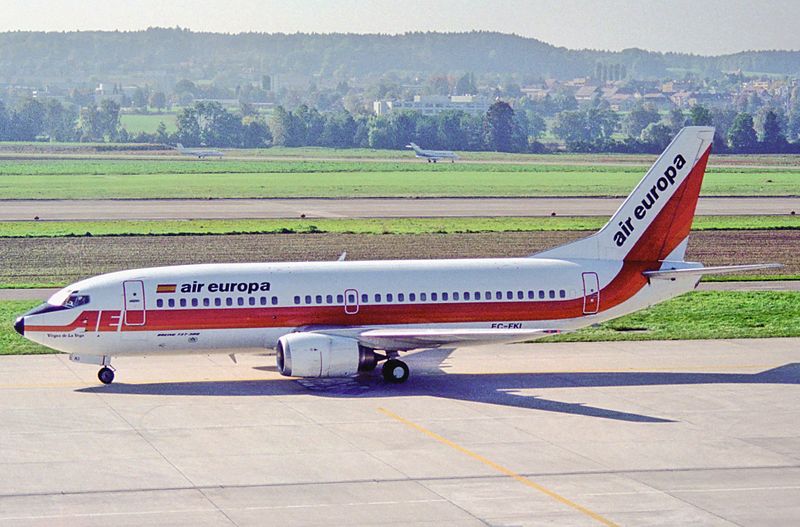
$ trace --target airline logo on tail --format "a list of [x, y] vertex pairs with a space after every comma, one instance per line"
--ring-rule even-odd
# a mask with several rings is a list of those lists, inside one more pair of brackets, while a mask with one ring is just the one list
[[646, 217], [648, 213], [665, 194], [664, 194], [670, 187], [674, 186], [680, 170], [686, 165], [686, 159], [679, 153], [674, 159], [672, 164], [664, 171], [664, 175], [660, 177], [648, 191], [644, 198], [641, 200], [641, 204], [636, 206], [633, 212], [633, 217], [629, 216], [625, 219], [618, 222], [620, 228], [614, 235], [614, 240], [618, 248], [622, 247], [636, 228], [633, 221], [637, 219], [636, 226], [643, 221]]

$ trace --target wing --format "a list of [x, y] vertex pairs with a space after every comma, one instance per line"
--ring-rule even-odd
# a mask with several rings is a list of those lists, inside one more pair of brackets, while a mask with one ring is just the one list
[[564, 332], [561, 330], [545, 329], [443, 329], [371, 329], [360, 332], [357, 336], [358, 340], [364, 345], [372, 348], [388, 350], [407, 350], [425, 347], [434, 347], [452, 344], [464, 346], [492, 343], [508, 343], [536, 339]]

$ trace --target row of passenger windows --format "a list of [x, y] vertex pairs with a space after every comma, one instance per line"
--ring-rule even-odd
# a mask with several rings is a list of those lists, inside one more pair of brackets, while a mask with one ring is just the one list
[[193, 298], [189, 299], [183, 298], [178, 299], [170, 298], [165, 301], [160, 298], [156, 300], [156, 306], [159, 308], [167, 307], [171, 308], [178, 307], [199, 307], [202, 305], [204, 307], [239, 306], [243, 306], [247, 305], [252, 306], [266, 306], [270, 304], [274, 306], [278, 304], [278, 296], [273, 296], [270, 298], [264, 296], [260, 297], [246, 297], [204, 298]]
[[[562, 290], [493, 291], [435, 292], [407, 293], [375, 293], [372, 297], [372, 303], [388, 303], [453, 301], [510, 300], [525, 300], [566, 298], [566, 290]], [[251, 297], [180, 298], [156, 299], [156, 306], [160, 308], [191, 307], [256, 306], [278, 305], [279, 301], [277, 296], [268, 297], [264, 296], [258, 297]], [[343, 304], [346, 296], [341, 294], [316, 295], [294, 296], [294, 305], [308, 304], [324, 305]], [[347, 293], [347, 303], [351, 305], [356, 303], [357, 299], [356, 292]], [[360, 295], [360, 304], [370, 304], [370, 295], [365, 293]]]
[[[566, 298], [566, 290], [562, 290], [515, 291], [481, 291], [414, 293], [375, 293], [372, 297], [372, 303], [393, 303], [416, 302], [422, 302], [455, 301], [506, 300], [526, 300], [545, 299]], [[334, 304], [334, 298], [336, 304], [344, 304], [344, 294], [334, 295], [316, 295], [294, 296], [294, 305], [307, 304]], [[356, 304], [356, 293], [347, 293], [347, 304]], [[360, 297], [360, 304], [370, 304], [370, 295], [363, 293]]]

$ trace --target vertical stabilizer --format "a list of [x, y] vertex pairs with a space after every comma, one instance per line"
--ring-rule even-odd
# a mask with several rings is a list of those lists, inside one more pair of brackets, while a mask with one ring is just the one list
[[533, 256], [546, 258], [626, 260], [631, 261], [657, 261], [666, 259], [681, 260], [693, 219], [714, 133], [714, 127], [691, 126], [681, 130], [605, 226], [592, 236]]

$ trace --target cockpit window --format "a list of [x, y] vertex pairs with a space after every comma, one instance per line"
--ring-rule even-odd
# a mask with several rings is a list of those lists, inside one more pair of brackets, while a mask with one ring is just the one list
[[62, 305], [66, 308], [69, 309], [84, 305], [90, 302], [90, 295], [71, 294], [67, 298]]

